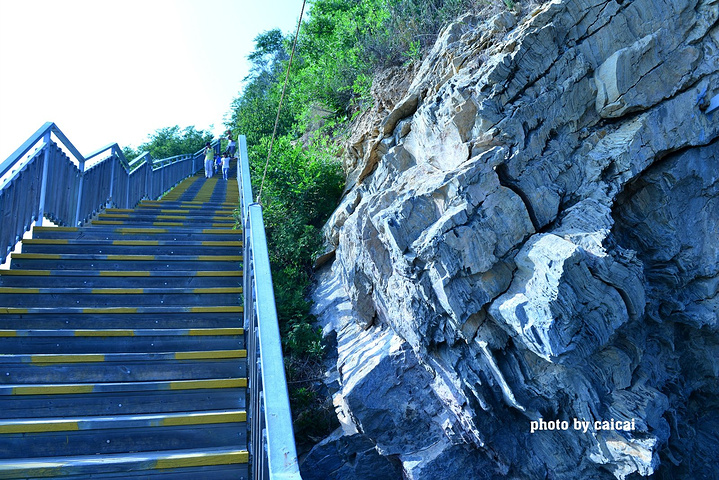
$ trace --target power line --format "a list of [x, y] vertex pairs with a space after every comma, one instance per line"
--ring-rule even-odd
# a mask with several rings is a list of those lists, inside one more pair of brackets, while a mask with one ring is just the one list
[[288, 83], [291, 66], [295, 52], [300, 29], [305, 7], [306, 0], [303, 0], [303, 2], [293, 43], [291, 54], [286, 72], [286, 75], [281, 95], [279, 102], [277, 114], [270, 143], [261, 183], [256, 202], [261, 204], [261, 197], [264, 184], [274, 141], [276, 134], [286, 88]]

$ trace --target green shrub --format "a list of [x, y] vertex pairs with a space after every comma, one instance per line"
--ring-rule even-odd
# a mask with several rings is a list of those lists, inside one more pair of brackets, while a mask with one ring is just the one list
[[[307, 148], [285, 136], [275, 140], [265, 179], [261, 184], [269, 144], [265, 140], [251, 149], [251, 167], [255, 189], [262, 185], [261, 198], [273, 272], [281, 328], [286, 349], [290, 354], [301, 353], [306, 346], [308, 353], [316, 347], [308, 348], [311, 342], [298, 342], [302, 324], [311, 324], [309, 314], [310, 304], [306, 297], [312, 271], [313, 258], [322, 250], [321, 228], [335, 208], [343, 188], [344, 180], [338, 159], [332, 155], [328, 143], [317, 140]], [[287, 335], [294, 331], [295, 338]]]

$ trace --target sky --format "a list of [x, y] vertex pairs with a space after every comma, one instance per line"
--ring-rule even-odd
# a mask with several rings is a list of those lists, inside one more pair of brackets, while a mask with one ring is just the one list
[[239, 95], [250, 65], [246, 58], [254, 49], [254, 37], [276, 27], [286, 34], [294, 34], [302, 6], [302, 0], [106, 0], [0, 0], [0, 163], [7, 158], [46, 122], [54, 122], [83, 156], [112, 143], [136, 148], [158, 129], [176, 125], [212, 131], [221, 135], [233, 99]]

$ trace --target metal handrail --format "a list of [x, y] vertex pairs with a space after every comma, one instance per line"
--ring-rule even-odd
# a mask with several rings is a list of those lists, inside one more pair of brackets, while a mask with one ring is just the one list
[[244, 230], [243, 274], [244, 278], [244, 327], [247, 335], [248, 369], [248, 403], [249, 444], [252, 480], [301, 480], [295, 444], [276, 308], [265, 232], [261, 206], [253, 201], [245, 136], [240, 136], [237, 178], [240, 187], [241, 211]]
[[[154, 160], [147, 152], [129, 163], [117, 143], [99, 149], [87, 157], [83, 156], [54, 123], [47, 122], [24, 142], [16, 151], [0, 164], [0, 262], [2, 262], [22, 236], [34, 223], [41, 226], [44, 217], [62, 225], [80, 225], [106, 205], [119, 205], [130, 208], [144, 198], [157, 198], [187, 176], [194, 174], [203, 166], [202, 151], [169, 159]], [[211, 146], [219, 153], [220, 141], [216, 140]], [[61, 149], [59, 143], [74, 157], [74, 161]], [[87, 162], [104, 154], [104, 158], [94, 163]], [[59, 144], [53, 140], [53, 136], [58, 140]]]

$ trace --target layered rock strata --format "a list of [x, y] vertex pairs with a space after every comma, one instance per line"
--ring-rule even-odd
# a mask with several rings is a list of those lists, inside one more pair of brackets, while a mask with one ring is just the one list
[[[446, 28], [414, 76], [405, 96], [349, 150], [347, 192], [325, 231], [335, 260], [323, 270], [315, 295], [316, 309], [337, 358], [327, 380], [343, 428], [310, 454], [305, 464], [307, 478], [492, 478], [539, 479], [715, 478], [719, 444], [719, 152], [719, 2], [715, 0], [554, 0], [519, 20], [508, 11], [489, 19], [468, 15]], [[366, 459], [369, 441], [377, 455], [376, 476], [356, 476], [357, 454]]]

